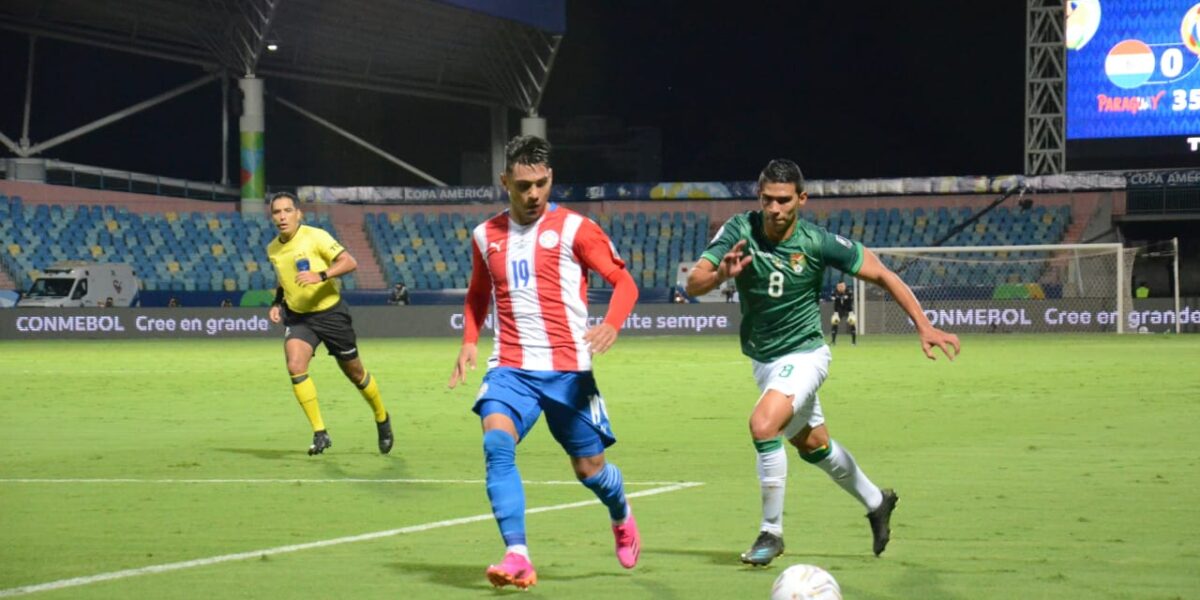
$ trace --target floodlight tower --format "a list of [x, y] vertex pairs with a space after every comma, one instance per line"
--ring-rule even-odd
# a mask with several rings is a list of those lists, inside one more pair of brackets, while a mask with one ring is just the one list
[[1025, 140], [1024, 175], [1047, 175], [1064, 173], [1066, 169], [1065, 153], [1065, 71], [1066, 59], [1065, 36], [1065, 0], [1027, 0], [1026, 36], [1025, 127], [1024, 136]]

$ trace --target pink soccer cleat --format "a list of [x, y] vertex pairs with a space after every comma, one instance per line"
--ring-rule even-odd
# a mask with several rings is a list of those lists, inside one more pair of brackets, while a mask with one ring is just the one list
[[508, 585], [513, 585], [520, 589], [526, 589], [538, 583], [535, 569], [526, 557], [515, 552], [507, 552], [500, 565], [490, 565], [487, 569], [486, 574], [488, 579], [493, 586], [498, 588]]
[[616, 543], [616, 555], [621, 566], [627, 569], [632, 569], [637, 563], [640, 553], [640, 536], [635, 518], [630, 510], [624, 525], [613, 525], [613, 531]]

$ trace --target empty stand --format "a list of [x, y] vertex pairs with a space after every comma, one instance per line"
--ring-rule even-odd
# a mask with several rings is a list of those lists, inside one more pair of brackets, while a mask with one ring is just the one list
[[[0, 253], [5, 268], [22, 289], [27, 288], [40, 271], [59, 261], [75, 260], [126, 263], [134, 266], [145, 290], [210, 291], [231, 291], [274, 288], [275, 274], [266, 258], [265, 249], [276, 229], [266, 217], [244, 217], [238, 213], [191, 212], [183, 213], [139, 214], [114, 206], [70, 206], [48, 205], [24, 206], [20, 199], [0, 196], [0, 239], [5, 241]], [[306, 217], [306, 223], [325, 229], [337, 235], [327, 216], [317, 214]], [[345, 289], [354, 289], [358, 286], [353, 275], [340, 278]]]
[[[146, 290], [227, 291], [272, 288], [276, 282], [264, 249], [276, 231], [266, 217], [248, 217], [228, 212], [133, 213], [115, 206], [24, 205], [19, 197], [0, 197], [0, 263], [20, 288], [27, 288], [39, 271], [58, 261], [126, 262], [135, 266]], [[387, 287], [401, 280], [414, 290], [462, 289], [467, 285], [471, 267], [470, 234], [474, 227], [497, 212], [495, 208], [471, 212], [431, 214], [423, 213], [367, 212], [363, 221], [365, 241], [381, 268], [381, 279], [372, 278], [371, 288]], [[666, 288], [674, 285], [676, 264], [696, 260], [712, 234], [707, 213], [665, 211], [656, 213], [624, 212], [590, 215], [610, 237], [640, 288]], [[970, 207], [925, 207], [807, 212], [804, 217], [821, 226], [872, 247], [929, 246], [941, 240], [974, 213]], [[943, 243], [950, 246], [1060, 244], [1071, 221], [1070, 206], [1063, 204], [1021, 210], [999, 207]], [[1007, 267], [1012, 272], [981, 274], [982, 265], [953, 264], [914, 268], [903, 276], [914, 286], [948, 278], [963, 285], [982, 279], [1012, 283], [1047, 283], [1035, 263]], [[339, 236], [328, 215], [311, 212], [305, 221]], [[358, 289], [360, 277], [352, 275], [341, 278], [345, 289]], [[828, 287], [847, 276], [830, 270], [825, 282]], [[589, 283], [590, 287], [608, 287], [594, 273]], [[1032, 252], [1025, 258], [1042, 258]]]

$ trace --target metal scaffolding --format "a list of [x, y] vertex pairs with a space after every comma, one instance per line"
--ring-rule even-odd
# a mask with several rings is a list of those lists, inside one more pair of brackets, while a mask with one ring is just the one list
[[1065, 24], [1065, 0], [1027, 0], [1026, 34], [1025, 131], [1025, 150], [1024, 171], [1026, 175], [1060, 174], [1066, 172], [1065, 105], [1065, 79], [1066, 53], [1064, 32]]

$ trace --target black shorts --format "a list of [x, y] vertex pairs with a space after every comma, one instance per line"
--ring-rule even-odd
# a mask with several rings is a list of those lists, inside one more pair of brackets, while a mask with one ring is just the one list
[[358, 357], [357, 341], [350, 313], [345, 303], [340, 300], [336, 305], [327, 310], [309, 313], [297, 313], [284, 309], [285, 339], [300, 339], [310, 344], [315, 349], [320, 342], [324, 343], [330, 355], [341, 361], [349, 361]]

